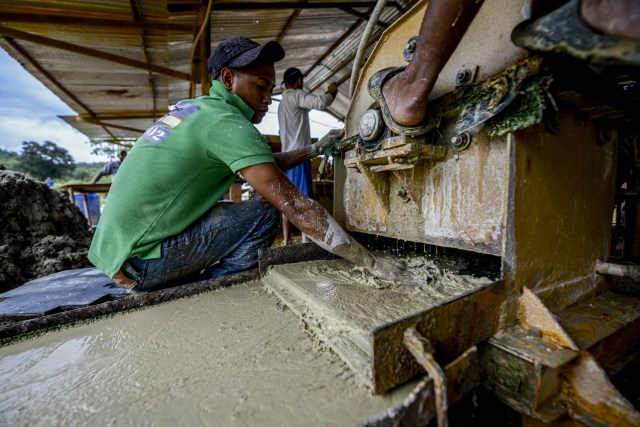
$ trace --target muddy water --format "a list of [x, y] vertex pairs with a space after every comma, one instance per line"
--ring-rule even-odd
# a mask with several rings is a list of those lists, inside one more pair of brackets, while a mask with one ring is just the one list
[[261, 284], [249, 283], [65, 329], [0, 349], [0, 425], [184, 425], [293, 426], [356, 425], [361, 421], [399, 403], [410, 391], [408, 386], [384, 396], [373, 396], [369, 390], [358, 385], [350, 371], [339, 358], [310, 339], [302, 329], [299, 319], [264, 290]]

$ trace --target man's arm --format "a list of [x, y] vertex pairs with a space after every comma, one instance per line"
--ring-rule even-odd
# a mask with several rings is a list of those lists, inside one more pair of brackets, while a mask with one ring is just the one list
[[368, 269], [377, 277], [388, 280], [395, 280], [407, 275], [404, 263], [391, 261], [387, 259], [378, 259], [365, 248], [343, 230], [331, 215], [317, 202], [307, 197], [293, 184], [286, 177], [274, 163], [264, 163], [245, 168], [240, 171], [243, 177], [268, 201], [284, 214], [300, 231], [308, 236], [319, 246], [360, 266]]
[[309, 93], [302, 90], [298, 90], [295, 92], [296, 98], [296, 102], [299, 107], [310, 110], [314, 109], [319, 110], [323, 109], [330, 105], [335, 99], [335, 93], [327, 93], [319, 95]]
[[309, 160], [321, 154], [333, 143], [343, 137], [344, 131], [340, 129], [333, 129], [315, 143], [300, 149], [286, 152], [274, 153], [274, 158], [278, 167], [283, 171], [285, 171], [307, 160]]
[[96, 184], [98, 180], [100, 180], [102, 177], [114, 174], [114, 164], [118, 166], [115, 169], [116, 171], [120, 164], [115, 162], [107, 162], [101, 169], [99, 173], [95, 175], [91, 182], [91, 184]]
[[321, 154], [316, 151], [313, 146], [309, 146], [296, 150], [278, 153], [274, 153], [274, 158], [279, 169], [285, 171], [307, 160], [309, 160]]
[[102, 172], [100, 172], [94, 176], [91, 182], [91, 184], [96, 184], [104, 175], [103, 176]]

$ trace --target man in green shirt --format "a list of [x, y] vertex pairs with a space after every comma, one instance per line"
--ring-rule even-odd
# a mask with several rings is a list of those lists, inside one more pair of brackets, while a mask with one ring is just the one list
[[[297, 150], [273, 155], [264, 137], [253, 125], [261, 122], [268, 110], [275, 81], [274, 63], [284, 58], [284, 51], [277, 42], [261, 45], [245, 37], [233, 37], [222, 42], [208, 60], [213, 79], [210, 95], [179, 102], [173, 109], [145, 132], [128, 154], [129, 160], [122, 165], [112, 186], [88, 254], [90, 261], [121, 286], [138, 290], [154, 290], [199, 278], [214, 278], [257, 266], [257, 249], [271, 246], [277, 232], [280, 212], [284, 214], [304, 233], [322, 247], [371, 271], [378, 277], [391, 280], [406, 274], [403, 263], [386, 259], [378, 259], [348, 235], [319, 204], [303, 195], [282, 172], [323, 152], [341, 133], [333, 131], [313, 145]], [[220, 202], [221, 198], [233, 182], [237, 172], [265, 198], [239, 203]]]

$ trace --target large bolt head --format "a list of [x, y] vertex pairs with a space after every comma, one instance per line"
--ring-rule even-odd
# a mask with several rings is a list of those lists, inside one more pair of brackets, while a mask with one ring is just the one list
[[363, 140], [368, 141], [373, 141], [377, 139], [381, 134], [384, 128], [384, 124], [380, 110], [370, 109], [364, 113], [361, 119], [359, 128], [360, 136]]

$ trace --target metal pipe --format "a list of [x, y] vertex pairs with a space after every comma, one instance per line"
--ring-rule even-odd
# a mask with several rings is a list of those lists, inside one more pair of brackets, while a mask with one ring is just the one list
[[351, 76], [349, 94], [349, 98], [352, 98], [359, 75], [359, 71], [363, 61], [366, 50], [368, 46], [368, 41], [387, 2], [387, 0], [378, 0], [378, 1], [364, 30], [362, 35], [356, 56], [354, 60]]
[[[367, 14], [364, 14], [357, 11], [351, 8], [339, 8], [339, 9], [356, 17], [366, 22], [368, 22], [370, 18]], [[387, 29], [390, 25], [382, 21], [378, 21], [377, 24], [383, 28]]]
[[634, 264], [618, 264], [605, 262], [598, 260], [596, 262], [596, 272], [600, 274], [620, 277], [629, 278], [636, 282], [640, 282], [640, 265]]

